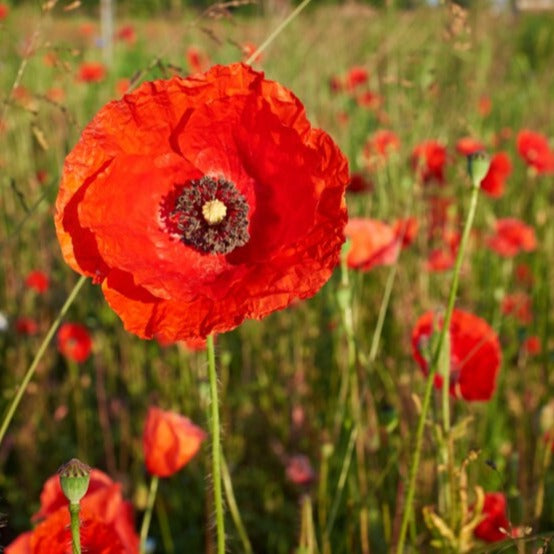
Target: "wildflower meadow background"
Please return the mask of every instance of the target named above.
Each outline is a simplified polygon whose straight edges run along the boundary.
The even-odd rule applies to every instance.
[[[327,1],[113,2],[113,19],[106,17],[108,2],[40,1],[0,3],[0,287],[0,544],[8,554],[72,552],[67,504],[56,472],[64,463],[61,474],[90,473],[88,492],[81,501],[80,541],[84,552],[368,554],[394,552],[554,552],[554,378],[553,290],[554,286],[554,11],[518,11],[516,2],[335,2]],[[190,190],[218,190],[197,207],[201,235],[181,238],[191,254],[163,265],[141,263],[161,245],[146,221],[142,233],[111,236],[104,223],[140,229],[145,192],[160,188],[160,174],[185,170],[158,148],[165,124],[185,157],[202,151],[254,175],[257,187],[191,173],[183,187],[163,197],[160,228],[188,233]],[[214,246],[203,239],[227,217],[242,228],[238,243]],[[192,139],[173,118],[181,101],[207,130]],[[128,188],[116,207],[99,185],[116,192],[123,181]],[[223,269],[211,281],[203,261],[217,257]],[[155,95],[170,78],[178,89],[159,101]],[[153,180],[150,188],[127,181],[141,171]],[[149,301],[159,307],[156,317],[144,315]],[[111,170],[101,156],[121,156]],[[143,159],[126,157],[131,146],[142,152]],[[109,104],[75,147],[89,122]],[[259,214],[255,222],[246,219],[254,205]]]

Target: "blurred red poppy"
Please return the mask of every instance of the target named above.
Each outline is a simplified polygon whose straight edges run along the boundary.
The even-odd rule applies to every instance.
[[[519,132],[517,138],[517,150],[528,166],[532,167],[540,174],[554,172],[554,153],[550,148],[547,138],[544,135],[525,129]]]
[[[517,282],[523,285],[530,286],[532,285],[534,280],[532,270],[527,264],[521,263],[516,266],[514,271]]]
[[[368,82],[369,75],[369,71],[364,67],[360,66],[353,66],[347,73],[345,79],[345,86],[347,90],[352,91],[356,88]]]
[[[378,169],[384,166],[390,154],[400,149],[400,141],[397,135],[393,131],[386,129],[377,129],[368,139],[364,147],[363,156],[369,169]]]
[[[474,531],[475,536],[487,542],[495,542],[503,540],[511,536],[511,525],[507,517],[506,512],[507,505],[504,493],[486,493],[484,502],[483,511],[484,518]]]
[[[481,189],[487,194],[492,197],[497,198],[503,195],[506,181],[512,171],[512,164],[507,152],[498,152],[492,156],[487,174],[480,184]]]
[[[359,193],[364,192],[371,191],[373,187],[372,183],[360,172],[355,172],[351,175],[349,183],[347,187],[347,192],[352,193]]]
[[[455,256],[450,249],[443,248],[437,248],[430,251],[427,258],[425,266],[428,271],[435,272],[440,272],[450,270],[454,266],[455,260]]]
[[[90,22],[84,22],[79,25],[78,30],[80,35],[91,38],[95,33],[96,31],[96,28],[94,24]]]
[[[523,346],[527,353],[531,355],[538,355],[541,351],[541,343],[539,337],[534,335],[526,338],[523,344]]]
[[[479,141],[471,137],[462,137],[456,144],[456,151],[463,156],[467,156],[474,153],[484,150],[484,145]]]
[[[346,216],[344,193],[348,178],[347,160],[326,133],[310,126],[301,102],[288,90],[243,64],[213,67],[208,73],[143,84],[121,101],[110,102],[95,117],[66,161],[56,205],[55,224],[65,260],[77,271],[101,283],[106,300],[122,319],[126,329],[144,338],[159,337],[167,341],[183,340],[231,330],[247,317],[259,319],[294,302],[314,295],[330,276],[339,259]]]
[[[479,99],[478,104],[478,108],[479,114],[483,117],[485,117],[490,114],[492,107],[492,102],[489,96],[485,95],[482,95]]]
[[[9,14],[9,7],[8,5],[4,3],[0,3],[0,21],[4,19],[6,19]]]
[[[25,284],[28,288],[32,289],[41,294],[48,290],[50,281],[48,276],[44,272],[37,270],[33,270],[26,276]]]
[[[416,217],[409,217],[396,220],[392,226],[394,232],[401,243],[402,248],[410,246],[414,241],[418,231],[419,227],[419,223]]]
[[[356,96],[356,101],[358,106],[372,110],[377,110],[381,107],[383,100],[381,96],[376,93],[372,91],[366,91]]]
[[[537,244],[534,229],[516,218],[507,218],[497,220],[495,227],[495,233],[487,239],[487,243],[488,247],[504,257],[512,257],[523,251],[530,252],[536,249]]]
[[[102,63],[98,62],[84,62],[79,66],[78,76],[78,80],[82,82],[89,83],[94,83],[101,82],[105,78],[106,74],[106,67]]]
[[[209,57],[203,52],[195,46],[190,46],[186,52],[186,58],[189,69],[192,73],[201,73],[207,70],[211,63]]]
[[[81,502],[81,540],[83,551],[107,554],[136,554],[138,550],[138,537],[134,529],[134,518],[132,504],[123,500],[121,493],[121,484],[113,482],[104,472],[93,469],[88,490]],[[71,545],[69,523],[68,501],[61,489],[58,475],[54,475],[47,480],[42,490],[40,510],[33,516],[33,520],[43,520],[30,532],[24,533],[6,548],[6,554],[66,554]]]
[[[500,367],[501,355],[498,337],[492,328],[482,319],[468,312],[456,309],[453,313],[450,328],[450,395],[460,397],[468,401],[485,401],[490,399],[493,395],[496,383],[496,377]],[[431,338],[434,332],[438,332],[442,324],[442,318],[430,311],[422,315],[416,323],[412,332],[412,352],[415,359],[426,375],[428,371],[428,361],[433,354]],[[435,378],[435,388],[441,388],[443,379],[438,373]]]
[[[61,103],[65,100],[66,96],[65,89],[58,87],[51,87],[45,92],[45,96],[52,102],[57,103]]]
[[[501,310],[504,315],[513,315],[521,324],[526,325],[530,324],[532,321],[532,305],[530,296],[524,292],[517,292],[512,294],[508,294],[502,299]]]
[[[347,257],[347,263],[350,268],[368,271],[379,265],[392,265],[398,257],[402,241],[393,227],[381,221],[367,218],[351,218],[345,228],[345,236],[350,239],[351,245]]]
[[[136,41],[136,33],[135,29],[133,25],[128,24],[123,26],[119,28],[116,34],[116,38],[125,42],[129,44],[134,44]]]
[[[86,361],[91,352],[92,346],[92,342],[91,337],[86,327],[77,323],[66,323],[60,326],[57,336],[57,341],[58,349],[62,355],[73,361],[80,363]]]
[[[297,485],[304,486],[310,485],[315,480],[315,473],[307,456],[303,455],[294,455],[288,460],[286,468],[286,475],[288,480]]]
[[[342,91],[344,87],[343,79],[339,76],[331,76],[329,79],[329,87],[332,93],[336,93]]]
[[[119,98],[120,97],[127,93],[128,90],[131,84],[131,82],[129,78],[120,78],[116,83],[116,94]]]
[[[15,322],[15,329],[18,334],[31,336],[36,334],[38,331],[38,326],[37,322],[33,319],[29,317],[23,317],[18,318]]]
[[[165,477],[171,476],[187,464],[196,454],[207,435],[187,418],[175,412],[164,411],[155,407],[149,407],[147,415],[143,435],[143,450],[147,469],[150,474]]]
[[[416,170],[422,180],[426,183],[435,181],[439,184],[443,184],[445,178],[444,173],[447,157],[446,149],[440,142],[433,140],[428,140],[417,145],[412,152],[411,163],[414,170]]]

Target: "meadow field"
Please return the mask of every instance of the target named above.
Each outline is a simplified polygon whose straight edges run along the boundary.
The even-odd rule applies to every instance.
[[[446,1],[436,8],[376,10],[355,1],[336,4],[314,0],[287,20],[299,1],[268,13],[246,2],[220,2],[205,10],[143,11],[116,9],[112,41],[103,39],[98,8],[63,1],[0,3],[0,299],[0,544],[7,554],[80,552],[70,543],[69,513],[55,472],[74,457],[92,467],[90,490],[81,503],[81,544],[86,553],[167,553],[344,554],[505,552],[545,554],[554,551],[554,319],[554,12],[516,13],[488,9],[482,1],[470,12]],[[256,202],[271,215],[258,218],[238,248],[271,250],[271,261],[237,262],[236,251],[202,249],[201,259],[245,268],[238,282],[211,281],[189,259],[151,262],[150,222],[135,234],[126,230],[148,210],[141,170],[153,182],[190,148],[233,165],[235,142],[246,172],[256,180]],[[128,156],[118,165],[102,161],[114,151],[148,152],[167,123],[172,154]],[[184,89],[173,99],[156,100],[149,117],[140,112],[171,79]],[[188,117],[170,124],[181,101],[206,128],[200,135],[187,131]],[[283,237],[312,226],[294,247],[276,248],[268,237],[276,227]],[[205,93],[246,102],[238,122]],[[103,274],[89,260],[105,251],[122,262]],[[142,325],[151,299],[166,307]],[[74,151],[85,127],[110,100],[119,102],[104,110]],[[201,211],[209,230],[227,216],[205,212]],[[184,274],[201,292],[180,293]],[[298,98],[312,127],[322,129],[333,139],[308,129]],[[117,193],[118,184],[137,178],[126,193]],[[178,245],[199,255],[193,239]],[[224,515],[217,497],[221,477]],[[282,273],[272,276],[274,256]]]

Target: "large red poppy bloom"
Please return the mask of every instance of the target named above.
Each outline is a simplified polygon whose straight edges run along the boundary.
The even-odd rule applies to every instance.
[[[547,138],[544,135],[525,129],[519,132],[517,138],[517,150],[528,166],[532,167],[539,173],[550,173],[554,172],[554,153],[550,148]]]
[[[482,319],[468,312],[460,310],[454,310],[450,326],[450,394],[471,401],[485,401],[491,398],[495,388],[497,374],[500,367],[501,354],[498,337],[492,328]],[[426,375],[428,370],[428,361],[432,353],[431,337],[433,333],[439,330],[442,325],[442,319],[433,312],[429,311],[422,315],[417,322],[412,332],[412,351],[415,359]],[[438,374],[435,379],[435,386],[440,389],[443,379]]]
[[[110,477],[98,470],[92,469],[90,476],[90,483],[86,494],[81,501],[81,542],[84,551],[106,554],[135,554],[138,550],[138,537],[134,529],[134,520],[132,504],[123,500],[120,484],[113,482]],[[41,520],[34,530],[21,535],[5,549],[7,554],[65,554],[71,552],[71,541],[69,523],[68,501],[61,489],[59,475],[55,474],[46,481],[40,496],[41,504],[40,510],[33,516],[33,520]]]
[[[171,476],[187,464],[196,454],[206,436],[204,432],[187,418],[175,412],[164,411],[155,407],[150,407],[146,419],[143,435],[143,449],[147,468],[150,474],[165,477]]]
[[[511,525],[506,515],[507,507],[506,499],[504,493],[491,493],[485,493],[483,512],[484,519],[474,530],[475,536],[487,542],[495,542],[503,540],[510,536]]]
[[[487,239],[487,245],[501,256],[506,257],[512,257],[523,251],[530,252],[536,249],[537,243],[534,229],[516,218],[506,218],[497,220],[495,227],[495,233]]]
[[[344,191],[349,177],[346,159],[327,134],[310,126],[301,102],[288,90],[245,65],[215,66],[205,74],[146,83],[119,101],[109,103],[95,116],[66,160],[56,205],[55,224],[65,260],[77,271],[101,283],[106,300],[121,317],[126,329],[142,337],[178,340],[227,331],[237,326],[245,317],[259,318],[289,305],[294,299],[312,296],[327,281],[339,258],[346,218]]]

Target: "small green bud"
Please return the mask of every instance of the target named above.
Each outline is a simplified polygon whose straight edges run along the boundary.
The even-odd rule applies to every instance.
[[[487,174],[490,166],[490,157],[485,151],[478,151],[467,156],[468,172],[474,186],[479,186],[481,182]]]
[[[91,468],[79,460],[75,458],[58,468],[58,473],[60,477],[60,482],[62,490],[71,504],[78,504],[87,492],[89,485]]]

